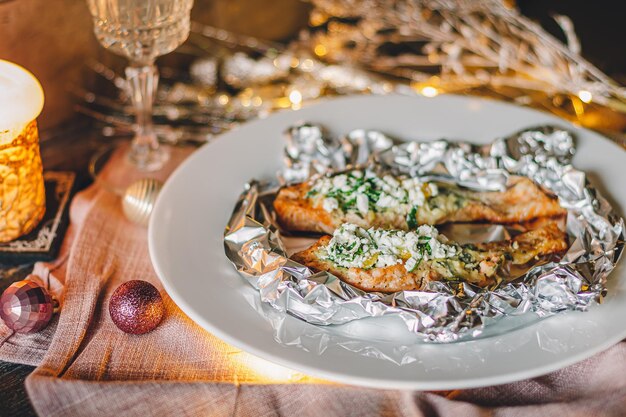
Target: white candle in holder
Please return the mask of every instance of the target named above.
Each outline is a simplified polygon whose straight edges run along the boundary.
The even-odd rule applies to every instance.
[[[45,214],[45,191],[42,165],[39,148],[39,140],[36,119],[42,110],[44,99],[42,87],[33,74],[21,67],[5,60],[0,60],[0,242],[7,242],[33,230]]]

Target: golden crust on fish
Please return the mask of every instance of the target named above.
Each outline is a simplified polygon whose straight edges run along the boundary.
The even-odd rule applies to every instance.
[[[476,192],[440,184],[440,191],[437,195],[429,196],[423,204],[416,205],[414,211],[407,215],[393,210],[382,209],[364,214],[356,211],[339,208],[328,210],[324,209],[322,196],[310,196],[313,183],[307,182],[283,188],[279,192],[274,202],[274,206],[279,224],[287,230],[296,231],[319,232],[332,234],[335,229],[344,223],[353,223],[365,228],[375,227],[402,230],[410,229],[423,224],[435,225],[452,222],[522,223],[541,217],[563,216],[565,212],[556,199],[546,194],[536,184],[526,177],[510,177],[507,190],[500,192]],[[408,224],[413,220],[414,224]]]
[[[308,183],[301,183],[296,185],[287,187],[281,189],[273,203],[277,218],[281,226],[287,230],[332,233],[337,222],[330,213],[325,210],[321,207],[317,207],[312,200],[306,197],[310,187]]]
[[[471,245],[457,245],[462,250],[454,256],[444,259],[429,259],[421,263],[409,273],[403,263],[382,267],[363,268],[353,267],[342,267],[325,258],[324,253],[331,240],[331,236],[324,236],[308,249],[293,255],[292,259],[317,271],[326,271],[346,282],[365,291],[388,292],[411,290],[424,290],[430,281],[453,280],[465,281],[481,287],[487,287],[496,283],[500,276],[500,270],[507,262],[513,265],[525,265],[536,257],[563,252],[567,249],[566,234],[555,224],[549,224],[541,228],[521,234],[512,240]]]
[[[484,192],[476,193],[477,200],[472,200],[463,208],[445,217],[441,223],[450,222],[484,221],[490,223],[524,223],[542,217],[555,217],[567,213],[558,203],[557,199],[546,194],[531,180],[525,177],[513,177],[507,190],[503,192]]]

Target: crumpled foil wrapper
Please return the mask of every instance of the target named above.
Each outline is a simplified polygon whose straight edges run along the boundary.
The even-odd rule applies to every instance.
[[[355,130],[339,138],[332,137],[320,126],[304,123],[288,129],[284,158],[286,167],[277,175],[282,184],[304,181],[312,176],[350,168],[367,166],[421,177],[425,180],[451,182],[476,190],[502,190],[510,174],[527,176],[557,196],[561,205],[568,210],[567,229],[571,246],[561,260],[538,263],[522,276],[491,290],[476,287],[468,283],[431,282],[427,291],[403,291],[389,294],[362,291],[325,272],[316,272],[289,259],[284,236],[274,221],[272,203],[278,187],[254,181],[248,184],[237,204],[225,231],[224,242],[226,254],[240,273],[259,293],[262,304],[273,307],[273,317],[289,314],[316,325],[342,324],[358,319],[391,315],[399,317],[419,341],[443,343],[477,338],[493,334],[487,329],[505,317],[512,318],[534,313],[535,320],[565,311],[584,310],[601,301],[606,292],[606,280],[619,258],[624,247],[624,221],[588,181],[584,172],[575,169],[571,164],[575,149],[573,134],[561,128],[552,126],[533,127],[494,141],[486,146],[443,140],[428,142],[399,142],[378,131]],[[348,349],[388,359],[400,364],[415,360],[414,355],[404,351],[394,354],[377,352],[364,341],[355,342]],[[293,345],[293,340],[282,340],[277,330],[277,341]],[[314,347],[301,346],[308,350],[324,350],[320,344]]]

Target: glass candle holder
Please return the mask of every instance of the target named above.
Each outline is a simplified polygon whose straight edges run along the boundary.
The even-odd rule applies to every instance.
[[[8,242],[33,230],[45,214],[45,190],[43,176],[43,170],[39,148],[39,140],[36,119],[42,110],[44,99],[42,87],[35,77],[21,66],[0,59],[0,242]]]

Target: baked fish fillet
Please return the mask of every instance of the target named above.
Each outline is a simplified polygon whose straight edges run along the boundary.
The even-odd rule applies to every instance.
[[[449,241],[432,226],[421,226],[415,231],[388,231],[374,228],[367,230],[351,224],[342,225],[333,236],[324,236],[308,249],[293,255],[292,259],[317,271],[326,271],[348,283],[365,291],[392,292],[407,290],[425,290],[428,282],[442,280],[465,281],[481,287],[491,286],[502,278],[502,270],[513,265],[524,265],[539,256],[562,252],[567,249],[566,234],[555,223],[521,234],[511,240],[487,243],[460,245]]]
[[[564,215],[565,211],[552,196],[546,194],[529,178],[516,176],[510,178],[507,190],[500,192],[477,192],[442,183],[423,183],[414,178],[385,176],[380,177],[370,171],[353,170],[348,172],[282,188],[273,202],[278,221],[286,230],[297,231],[320,232],[331,234],[343,223],[353,223],[365,228],[375,227],[402,230],[411,230],[422,224],[434,225],[452,222],[521,223],[537,218]]]

